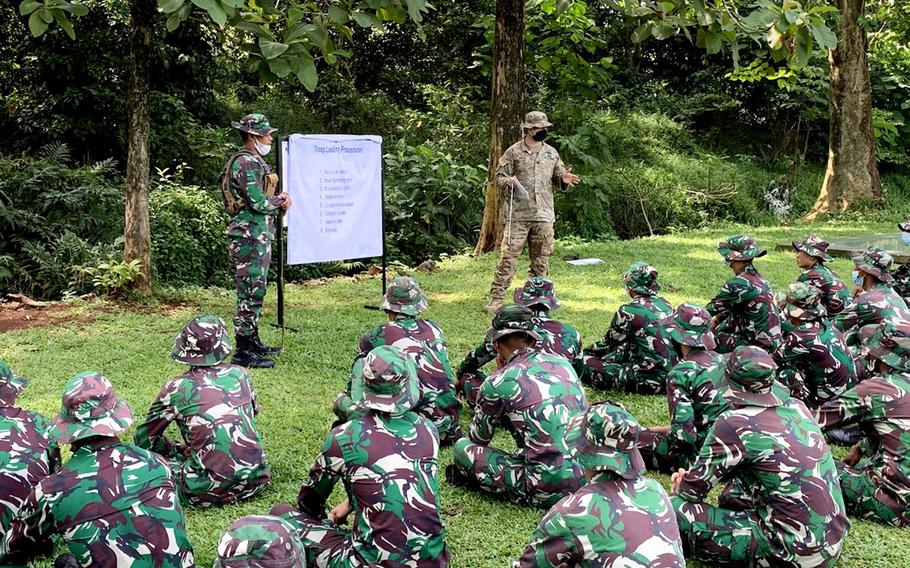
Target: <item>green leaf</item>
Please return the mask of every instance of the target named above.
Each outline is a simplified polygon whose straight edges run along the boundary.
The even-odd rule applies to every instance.
[[[664,40],[675,35],[675,28],[665,23],[660,23],[652,28],[651,35],[655,38],[659,40]]]
[[[281,78],[287,77],[291,72],[291,66],[287,59],[283,58],[274,59],[269,62],[269,67],[271,71]]]
[[[260,37],[258,43],[263,56],[266,59],[273,59],[284,53],[289,47],[289,45],[285,43],[276,42]]]
[[[217,4],[216,0],[191,0],[193,4],[197,6],[203,10],[208,11]]]
[[[300,68],[297,74],[298,79],[301,83],[308,91],[313,92],[317,86],[318,80],[318,76],[316,67],[314,61],[308,58],[304,58],[300,64]]]
[[[29,29],[33,37],[39,37],[47,30],[48,24],[40,17],[40,13],[44,10],[33,11],[28,20]]]
[[[19,7],[19,11],[20,15],[24,16],[32,13],[39,7],[43,5],[35,0],[24,0]]]
[[[365,12],[355,11],[351,15],[357,24],[364,28],[378,27],[381,23],[374,15]]]
[[[86,16],[89,12],[89,8],[83,4],[77,3],[68,3],[68,4],[61,6],[60,9],[69,12],[77,17]]]
[[[336,4],[334,4],[328,9],[328,14],[331,20],[337,23],[341,24],[345,24],[350,20],[350,16],[347,10]]]
[[[60,11],[54,12],[54,18],[59,26],[60,26],[71,40],[75,40],[75,33],[71,22],[67,18],[64,12]]]
[[[211,9],[207,10],[207,12],[214,22],[220,27],[224,27],[227,21],[227,14],[220,4],[216,3]]]
[[[632,34],[632,38],[633,42],[638,43],[642,42],[651,35],[651,22],[646,22],[637,27]]]
[[[167,14],[171,14],[177,11],[183,5],[185,0],[158,0],[158,7],[163,13]]]
[[[808,64],[813,51],[812,48],[813,44],[806,29],[801,29],[799,33],[797,34],[795,44],[795,54],[798,66],[803,67]]]
[[[722,48],[722,38],[721,34],[712,32],[705,32],[705,43],[706,49],[708,54],[716,54],[721,52]]]
[[[168,32],[172,32],[177,29],[182,21],[178,12],[176,12],[171,14],[168,18],[166,22],[166,28]]]
[[[810,28],[813,36],[820,49],[827,50],[834,50],[837,46],[837,38],[835,34],[831,29],[824,25],[812,25]]]

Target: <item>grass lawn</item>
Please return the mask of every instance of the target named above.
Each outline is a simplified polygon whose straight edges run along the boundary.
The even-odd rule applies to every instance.
[[[217,540],[229,524],[241,515],[266,512],[275,502],[292,503],[333,419],[330,403],[342,387],[360,334],[384,320],[384,314],[363,309],[363,304],[379,302],[380,279],[367,277],[360,279],[343,278],[317,285],[290,285],[287,290],[287,323],[300,331],[287,334],[286,351],[274,370],[254,371],[254,381],[263,409],[258,421],[275,475],[270,489],[252,501],[217,509],[187,508],[190,535],[199,566],[212,566]],[[0,334],[0,355],[18,372],[31,377],[32,383],[19,403],[49,415],[58,411],[63,384],[78,371],[97,370],[108,376],[140,420],[165,379],[183,370],[168,357],[175,335],[187,320],[201,312],[217,313],[230,322],[233,303],[232,290],[186,291],[186,305],[174,308],[170,303],[129,311],[110,303],[75,301],[72,314],[83,320]],[[602,335],[616,307],[626,299],[620,276],[632,261],[643,259],[658,267],[666,298],[675,305],[688,300],[706,303],[730,273],[715,250],[718,239],[745,229],[729,227],[632,241],[599,243],[559,242],[550,267],[563,305],[554,315],[579,329],[586,346]],[[544,510],[514,506],[474,492],[453,488],[441,481],[441,500],[454,567],[502,567],[518,556]],[[480,258],[456,257],[442,262],[434,273],[416,275],[431,302],[426,317],[439,322],[447,335],[453,367],[479,341],[491,318],[481,311],[497,257],[488,255]],[[842,567],[906,566],[906,551],[910,546],[910,532],[855,520],[841,558]],[[893,230],[893,225],[841,224],[762,228],[752,232],[771,253],[755,263],[779,290],[799,274],[792,254],[771,251],[776,241],[802,237],[811,230],[827,238]],[[665,423],[667,414],[665,398],[589,391],[591,402],[609,397],[622,402],[645,425]],[[567,254],[599,257],[607,262],[598,266],[572,268],[560,259]],[[852,268],[848,260],[836,260],[832,267],[848,279]],[[264,321],[274,321],[275,293],[271,289]],[[452,459],[451,449],[444,449],[440,458],[440,472]],[[263,325],[265,341],[278,342],[278,333]],[[512,448],[511,439],[499,432],[495,444]],[[343,492],[340,484],[329,505],[341,500]],[[667,486],[667,476],[656,476]]]

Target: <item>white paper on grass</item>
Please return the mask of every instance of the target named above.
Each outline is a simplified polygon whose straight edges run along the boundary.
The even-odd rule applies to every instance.
[[[289,265],[383,256],[382,214],[382,164],[381,137],[352,135],[308,135],[292,134],[282,146],[282,172],[283,188],[292,196],[293,204],[285,216],[288,232],[287,261]]]
[[[567,263],[574,266],[586,266],[602,264],[604,261],[598,258],[586,258],[582,259],[568,260]]]

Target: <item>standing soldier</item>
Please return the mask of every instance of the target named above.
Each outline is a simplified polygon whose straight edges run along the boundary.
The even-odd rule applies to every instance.
[[[514,296],[515,303],[529,308],[533,313],[534,328],[542,340],[535,346],[542,353],[564,357],[576,369],[581,369],[581,340],[579,332],[573,327],[549,316],[550,312],[560,307],[560,302],[556,296],[554,282],[542,277],[533,277],[526,282],[522,288],[515,291]],[[479,369],[488,363],[495,360],[498,355],[492,343],[485,341],[469,354],[458,368],[457,381],[459,392],[463,394],[468,405],[473,407],[476,401],[477,392],[487,375]]]
[[[259,336],[259,321],[266,292],[268,271],[271,260],[271,244],[276,232],[275,217],[279,210],[287,210],[291,205],[291,197],[286,193],[275,194],[278,179],[263,158],[271,150],[272,134],[277,130],[271,127],[267,118],[261,114],[251,114],[243,117],[240,122],[232,122],[231,126],[241,132],[244,147],[227,162],[221,178],[221,190],[226,211],[231,218],[225,234],[230,238],[229,253],[235,265],[235,278],[237,305],[234,322],[236,337],[236,350],[233,362],[244,367],[271,368],[275,362],[267,356],[277,354],[281,350],[263,344]]]
[[[584,383],[596,388],[609,389],[613,388],[646,394],[657,394],[666,391],[666,374],[670,366],[670,346],[661,324],[662,319],[672,316],[673,307],[659,295],[658,272],[654,267],[641,261],[632,264],[623,277],[626,290],[632,300],[618,308],[603,339],[584,351],[583,366],[581,377]]]
[[[726,281],[713,300],[708,304],[707,311],[713,315],[712,328],[715,333],[718,353],[728,353],[743,345],[756,345],[771,353],[775,352],[780,345],[782,332],[780,318],[769,283],[753,266],[753,260],[765,255],[768,251],[759,247],[750,235],[737,235],[719,243],[718,251],[735,275]]]
[[[724,394],[732,408],[717,418],[694,464],[688,471],[681,469],[670,478],[674,496],[672,500],[687,551],[692,558],[709,565],[719,564],[829,568],[835,565],[850,524],[847,517],[834,460],[819,428],[809,411],[801,401],[789,397],[785,388],[774,380],[777,365],[769,354],[760,347],[736,348],[727,366],[727,387]],[[730,482],[716,506],[705,501],[715,485]]]
[[[36,546],[52,537],[60,537],[71,553],[56,560],[64,566],[119,568],[134,568],[139,565],[161,568],[190,568],[195,565],[193,551],[186,534],[185,519],[172,474],[165,460],[156,454],[120,441],[117,437],[127,430],[132,421],[132,414],[128,404],[117,397],[110,382],[100,373],[84,372],[73,377],[65,387],[60,414],[53,421],[51,437],[72,446],[72,456],[62,468],[39,482],[0,541],[0,565],[6,557],[16,558],[37,552]]]
[[[852,297],[849,289],[839,275],[826,266],[824,262],[829,262],[834,259],[827,253],[829,243],[813,235],[809,235],[802,241],[793,241],[792,245],[797,252],[796,257],[797,265],[803,270],[797,281],[812,285],[819,289],[821,294],[821,303],[825,309],[827,316],[832,317],[840,313],[852,303]]]
[[[140,447],[154,451],[171,461],[182,496],[192,504],[204,507],[227,504],[252,497],[262,492],[270,482],[270,470],[255,423],[255,417],[259,409],[249,372],[245,368],[222,363],[231,350],[224,321],[218,316],[202,315],[189,322],[177,338],[171,354],[176,361],[191,366],[186,372],[166,382],[150,409],[146,421],[137,428],[134,442]],[[167,438],[165,431],[174,421],[182,434],[183,442],[175,442]]]
[[[503,213],[506,222],[501,247],[501,254],[490,291],[490,301],[483,309],[488,312],[494,312],[503,305],[503,299],[515,273],[518,259],[527,242],[530,260],[529,276],[548,276],[549,258],[554,248],[554,229],[555,215],[553,189],[554,183],[571,187],[579,183],[580,178],[564,166],[556,149],[544,142],[552,125],[543,111],[528,112],[522,125],[523,139],[507,149],[499,160],[494,182],[505,194]]]
[[[305,547],[292,525],[279,517],[268,515],[249,515],[240,518],[231,525],[218,542],[217,555],[213,568],[307,568]]]

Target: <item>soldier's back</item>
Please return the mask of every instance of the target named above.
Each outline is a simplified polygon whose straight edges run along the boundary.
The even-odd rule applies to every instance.
[[[539,351],[546,354],[561,356],[571,363],[575,361],[581,354],[581,341],[579,332],[573,327],[558,320],[547,317],[536,316],[534,320],[535,329],[541,337],[541,341],[538,347]]]
[[[42,415],[13,406],[0,406],[0,497],[0,527],[8,527],[10,521],[16,514],[36,484],[50,474],[59,456],[58,449],[46,438],[50,424]]]
[[[695,414],[693,421],[700,440],[702,442],[707,431],[721,413],[730,408],[720,392],[726,381],[725,377],[726,357],[710,350],[700,350],[692,353],[673,367],[668,375],[668,395],[672,403],[674,391],[682,391],[691,402]]]

